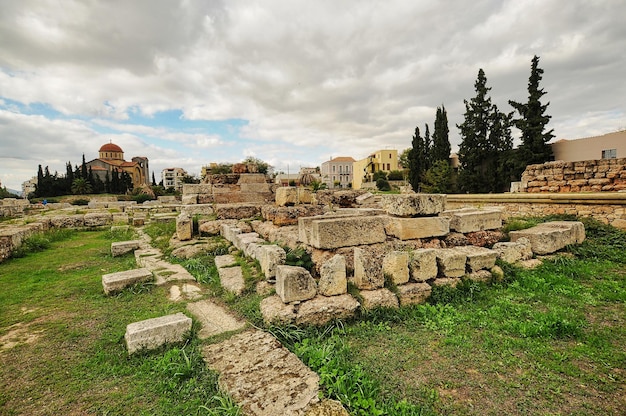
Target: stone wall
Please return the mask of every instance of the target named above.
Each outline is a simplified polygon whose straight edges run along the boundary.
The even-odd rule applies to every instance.
[[[597,220],[615,227],[626,230],[626,192],[601,193],[554,193],[526,194],[522,193],[512,194],[498,194],[448,195],[447,202],[447,207],[451,209],[469,207],[491,208],[501,210],[504,219],[511,217],[538,216],[557,214],[566,214],[581,217],[591,217]]]
[[[606,159],[570,162],[559,161],[547,162],[543,164],[529,165],[522,175],[522,192],[533,193],[540,193],[544,192],[557,193],[580,192],[613,192],[626,190],[626,158],[619,159]]]

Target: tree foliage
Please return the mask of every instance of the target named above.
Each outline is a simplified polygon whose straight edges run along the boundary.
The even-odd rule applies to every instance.
[[[427,151],[425,142],[420,133],[419,127],[416,127],[412,141],[412,147],[409,153],[409,181],[414,191],[418,192],[420,188],[420,182],[423,174],[426,170],[427,166]]]
[[[511,125],[511,115],[500,112],[495,104],[491,104],[491,98],[488,94],[491,88],[487,87],[487,80],[484,71],[480,68],[475,85],[476,96],[469,101],[464,100],[466,110],[464,116],[464,122],[457,126],[460,130],[462,140],[459,150],[460,171],[459,176],[459,186],[462,191],[473,193],[500,192],[504,190],[508,184],[508,175],[503,175],[507,162],[505,157],[512,148]]]
[[[442,160],[449,161],[451,150],[451,146],[449,140],[449,130],[448,126],[447,113],[444,106],[440,107],[437,107],[434,128],[430,157],[431,165],[438,160]]]
[[[455,191],[453,186],[454,182],[453,178],[454,172],[448,160],[437,160],[424,174],[422,184],[422,191],[429,193],[451,193]]]
[[[521,136],[522,142],[518,149],[517,156],[518,162],[514,168],[513,175],[519,179],[523,171],[527,165],[543,163],[554,159],[551,146],[547,143],[554,137],[552,128],[546,132],[546,127],[551,117],[545,114],[549,103],[542,104],[541,97],[547,93],[539,86],[544,70],[538,67],[539,57],[535,55],[531,62],[531,72],[528,83],[528,101],[524,104],[509,99],[509,104],[516,110],[520,117],[513,119],[514,124],[521,132]]]

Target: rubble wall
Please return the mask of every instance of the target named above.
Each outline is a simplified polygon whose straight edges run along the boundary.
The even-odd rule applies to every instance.
[[[626,158],[606,159],[570,162],[556,161],[527,166],[522,175],[522,182],[521,191],[528,193],[542,193],[546,192],[553,193],[584,192],[614,192],[626,190]]]

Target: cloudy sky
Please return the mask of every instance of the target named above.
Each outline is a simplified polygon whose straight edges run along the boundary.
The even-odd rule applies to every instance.
[[[351,156],[358,160],[376,149],[409,147],[415,126],[433,125],[437,106],[446,105],[453,151],[461,141],[456,124],[462,122],[465,99],[472,99],[478,69],[485,70],[493,102],[504,111],[512,111],[507,100],[526,101],[531,58],[538,54],[544,73],[542,84],[557,139],[590,137],[626,128],[626,2],[622,0],[383,0],[281,0],[116,0],[0,0],[0,180],[5,187],[21,190],[21,183],[36,174],[38,164],[64,174],[66,161],[94,160],[101,145],[112,141],[123,148],[127,161],[133,156],[147,156],[157,179],[163,167],[182,167],[194,175],[208,162],[239,162],[249,155],[265,160],[280,170],[294,172],[302,166],[317,166],[334,156]]]

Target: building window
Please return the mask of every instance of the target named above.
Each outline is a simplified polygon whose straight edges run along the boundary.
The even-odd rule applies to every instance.
[[[335,172],[335,168],[336,168],[334,164],[332,167],[333,174]]]
[[[342,171],[343,165],[342,167],[340,164],[339,168],[339,172],[341,175]]]
[[[617,153],[616,149],[608,149],[606,150],[602,150],[602,159],[612,159],[617,158]]]
[[[391,164],[387,163],[387,171],[390,171],[390,165]]]

